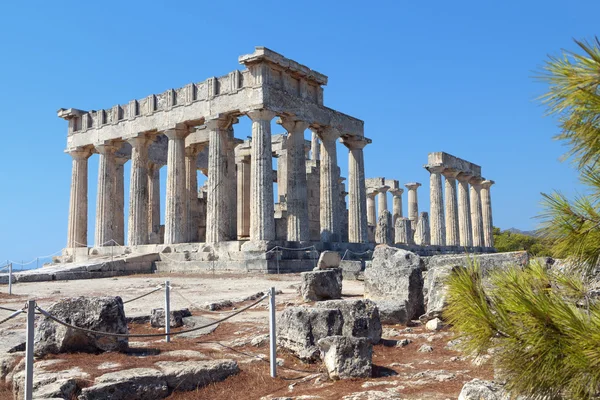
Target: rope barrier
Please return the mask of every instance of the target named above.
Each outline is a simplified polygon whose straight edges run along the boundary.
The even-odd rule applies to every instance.
[[[145,338],[172,336],[198,331],[225,321],[253,307],[261,302],[269,296],[268,293],[255,302],[221,319],[205,325],[185,330],[174,332],[155,334],[122,334],[106,332],[102,332],[76,326],[63,321],[52,315],[38,306],[35,307],[41,314],[57,323],[66,327],[84,332],[101,336],[128,338],[130,337]]]
[[[126,301],[123,301],[123,304],[126,304],[137,300],[147,296],[156,292],[163,289],[163,285],[160,285],[160,286],[153,290],[147,293],[141,295],[137,297],[130,299]]]
[[[19,311],[18,310],[10,308],[2,307],[0,305],[0,310],[8,311],[13,312]]]
[[[15,317],[25,312],[25,310],[23,309],[19,310],[17,310],[6,318],[2,320],[0,320],[0,325],[1,325],[6,322]]]

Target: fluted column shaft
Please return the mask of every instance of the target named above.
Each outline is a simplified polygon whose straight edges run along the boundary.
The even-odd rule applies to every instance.
[[[251,176],[250,171],[251,169],[249,161],[241,161],[237,163],[237,234],[238,238],[248,238],[250,234],[250,200]]]
[[[337,162],[337,158],[336,141],[339,137],[339,132],[332,128],[326,128],[319,132],[322,141],[321,150],[320,177],[320,196],[321,204],[320,219],[321,241],[326,242],[336,242],[340,240],[339,224],[340,218],[338,209],[339,203],[339,189],[338,182],[339,178]]]
[[[403,189],[391,189],[390,192],[392,194],[393,206],[393,225],[395,228],[396,224],[396,220],[403,217],[402,202],[402,195],[404,191]]]
[[[373,192],[367,193],[367,219],[368,225],[377,225],[377,221],[376,206],[375,199],[377,195],[377,191]]]
[[[454,170],[445,170],[443,173],[445,177],[445,211],[446,233],[446,245],[451,246],[459,246],[460,244],[459,224],[457,200],[456,179],[459,172]]]
[[[128,222],[128,245],[131,246],[143,245],[148,243],[149,232],[148,225],[148,200],[149,196],[148,189],[148,146],[150,142],[148,138],[142,135],[128,140],[132,147],[131,158],[131,169]]]
[[[379,188],[378,189],[378,193],[377,197],[378,203],[378,214],[379,218],[383,215],[384,211],[388,211],[387,192],[389,188],[389,186],[384,186]]]
[[[167,172],[165,214],[165,225],[164,244],[170,244],[183,243],[186,239],[187,226],[185,219],[187,197],[186,192],[185,155],[185,138],[189,133],[187,129],[173,129],[164,132],[168,139]]]
[[[321,160],[320,159],[320,147],[319,138],[316,132],[314,131],[313,130],[311,137],[311,159],[315,161]]]
[[[472,240],[473,246],[478,247],[482,247],[484,244],[483,230],[482,215],[482,207],[480,194],[482,178],[478,177],[473,177],[470,182],[470,204],[471,218]]]
[[[430,173],[430,241],[431,245],[444,246],[446,243],[446,232],[444,216],[444,209],[442,185],[442,172],[445,167],[437,166],[429,166],[427,168]]]
[[[481,184],[481,190],[480,194],[482,206],[482,222],[483,226],[484,246],[487,247],[494,247],[493,227],[492,210],[490,190],[491,187],[495,182],[491,180],[484,180]]]
[[[124,194],[124,164],[129,160],[124,157],[116,157],[115,180],[113,198],[115,202],[114,211],[115,214],[114,219],[114,227],[113,238],[115,242],[114,245],[124,246],[125,242],[125,233]]]
[[[275,239],[275,231],[273,189],[272,154],[271,135],[271,120],[276,116],[274,112],[267,110],[259,110],[246,113],[252,121],[251,177],[251,203],[250,239],[254,241],[267,241]]]
[[[197,162],[199,152],[201,151],[204,145],[197,144],[193,144],[185,148],[186,180],[186,190],[187,194],[186,203],[186,230],[187,242],[195,243],[199,241],[199,228],[197,225],[198,199]]]
[[[458,182],[458,211],[460,246],[471,247],[472,245],[471,216],[470,213],[469,185],[468,182],[471,176],[466,174],[460,173],[457,178]]]
[[[67,248],[82,247],[87,247],[87,218],[88,196],[88,160],[91,155],[91,148],[81,148],[68,153],[72,156],[72,173],[69,212]]]
[[[417,225],[419,217],[418,202],[417,190],[421,185],[420,183],[415,182],[411,183],[404,184],[408,191],[408,217],[411,222],[411,226],[413,233],[415,232]]]
[[[152,238],[152,243],[157,244],[160,242],[158,235],[160,231],[160,175],[160,165],[152,163],[148,163],[148,174],[147,178],[148,182],[148,196],[147,200],[148,206],[148,229],[149,239]]]
[[[349,160],[348,193],[349,197],[348,216],[348,241],[351,243],[368,243],[367,200],[364,166],[364,156],[363,149],[371,141],[362,137],[353,136],[349,138],[344,138],[343,143],[349,148]]]
[[[115,158],[116,147],[110,144],[101,144],[95,146],[99,154],[99,160],[98,183],[96,209],[95,242],[95,247],[113,245],[114,243],[109,241],[113,240],[115,219],[114,221],[115,203],[114,194],[116,165]]]

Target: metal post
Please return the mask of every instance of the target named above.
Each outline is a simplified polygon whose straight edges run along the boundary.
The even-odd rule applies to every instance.
[[[270,374],[272,378],[276,378],[276,366],[277,368],[276,359],[276,317],[275,288],[271,286],[270,291],[269,301],[270,321],[269,319],[270,325]]]
[[[169,337],[170,329],[170,281],[165,281],[165,331],[166,337],[165,335],[166,342],[170,342],[170,335]]]
[[[8,294],[11,295],[12,295],[12,281],[13,277],[12,272],[12,263],[9,263],[9,277],[8,290]]]
[[[26,373],[25,382],[25,400],[32,400],[33,388],[33,374],[34,352],[34,330],[35,310],[36,304],[35,300],[28,300],[27,305],[27,313],[26,350],[25,369]]]

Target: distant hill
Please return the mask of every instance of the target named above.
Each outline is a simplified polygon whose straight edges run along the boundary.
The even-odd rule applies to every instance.
[[[530,231],[525,231],[515,228],[511,228],[504,230],[512,233],[520,234],[528,236],[537,237],[538,235],[537,231],[534,230]]]

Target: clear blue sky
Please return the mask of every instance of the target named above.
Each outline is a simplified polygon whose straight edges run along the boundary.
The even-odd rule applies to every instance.
[[[55,115],[60,107],[87,109],[106,108],[238,69],[237,56],[252,52],[255,46],[266,46],[329,76],[324,99],[328,106],[365,120],[365,134],[374,140],[365,150],[367,177],[382,176],[427,184],[429,175],[422,167],[430,151],[445,151],[481,165],[484,176],[497,182],[492,191],[495,226],[533,229],[537,221],[530,219],[539,212],[540,193],[558,189],[570,195],[578,191],[576,175],[568,164],[557,161],[565,149],[550,138],[558,132],[553,119],[543,117],[544,110],[535,100],[546,88],[531,78],[549,54],[557,54],[561,48],[575,49],[572,38],[594,38],[600,7],[598,1],[508,1],[399,2],[325,1],[270,2],[252,1],[209,2],[197,1],[1,2],[0,7],[0,110],[2,141],[0,148],[0,259],[25,260],[56,251],[65,246],[72,160],[64,153],[67,125]],[[97,171],[97,156],[90,158],[90,232],[88,240],[92,243]],[[236,136],[243,139],[251,133],[247,121],[236,126]],[[340,146],[339,161],[345,176],[347,169],[347,152]],[[422,210],[428,209],[427,188],[420,197]]]

